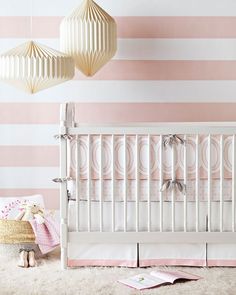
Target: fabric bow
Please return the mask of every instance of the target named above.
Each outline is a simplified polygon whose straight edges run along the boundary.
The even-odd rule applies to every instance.
[[[185,196],[186,194],[186,185],[180,181],[176,180],[166,180],[163,184],[160,191],[163,192],[169,189],[173,190],[174,189],[178,189],[180,193],[184,194]]]
[[[169,134],[169,135],[164,136],[163,144],[165,148],[168,146],[172,147],[174,143],[175,144],[180,144],[184,145],[185,144],[185,140],[182,139],[182,138],[175,134],[171,135],[173,134]]]
[[[64,178],[56,178],[51,180],[56,183],[61,183],[66,182],[72,180],[72,178],[71,177],[68,177]]]
[[[73,135],[65,134],[57,134],[59,135],[55,135],[54,138],[57,139],[63,138],[64,139],[72,140],[73,139]]]

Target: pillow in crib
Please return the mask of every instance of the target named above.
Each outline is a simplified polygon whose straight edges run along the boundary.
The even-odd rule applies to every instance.
[[[17,215],[18,215],[20,208],[20,206],[24,203],[36,204],[43,208],[44,208],[44,203],[43,196],[38,194],[36,195],[29,196],[9,197],[0,197],[0,219],[10,219],[14,220]]]

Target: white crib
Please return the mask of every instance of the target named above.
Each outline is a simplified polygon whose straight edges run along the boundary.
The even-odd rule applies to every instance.
[[[236,170],[236,147],[235,143],[236,123],[149,123],[117,125],[117,124],[98,126],[76,124],[74,119],[75,107],[73,103],[61,104],[60,128],[58,137],[60,142],[60,175],[56,181],[60,182],[60,206],[61,228],[61,265],[63,269],[67,268],[68,251],[68,243],[76,244],[81,242],[90,244],[97,243],[171,243],[225,243],[229,244],[236,243],[235,224],[235,210],[236,188],[235,174]],[[191,202],[191,213],[189,207],[188,193],[183,195],[181,214],[178,214],[178,223],[183,224],[176,229],[176,210],[178,206],[176,202],[176,190],[172,189],[169,214],[165,209],[165,201],[161,189],[164,181],[163,174],[163,147],[162,143],[158,155],[160,159],[158,198],[158,206],[152,206],[151,191],[151,159],[150,144],[152,136],[160,136],[161,143],[165,141],[166,135],[177,135],[186,141],[189,135],[194,136],[196,146],[195,151],[196,155],[195,166],[195,198]],[[92,205],[91,190],[92,185],[91,166],[91,138],[95,135],[99,136],[100,144],[100,163],[103,163],[103,137],[109,135],[111,139],[111,146],[112,152],[111,167],[110,216],[110,226],[108,231],[104,226],[104,222],[103,175],[103,164],[100,165],[99,182],[99,199],[96,208],[99,219],[98,229],[94,230],[91,224],[92,214],[91,209]],[[125,163],[123,182],[123,201],[118,204],[122,209],[122,230],[116,231],[116,215],[115,183],[114,144],[116,136],[122,136],[124,147],[123,161],[127,164],[127,137],[132,135],[135,139],[135,199],[133,203],[135,224],[131,231],[127,219],[128,201],[128,182],[127,167]],[[79,189],[81,184],[79,168],[77,169],[75,178],[76,188],[75,214],[74,218],[77,230],[69,231],[68,224],[68,202],[67,183],[69,179],[68,169],[69,143],[72,138],[76,141],[76,151],[79,150],[79,136],[86,136],[88,151],[87,179],[86,222],[86,229],[80,225],[81,198]],[[201,205],[199,194],[200,173],[199,138],[202,134],[208,137],[208,151],[207,184],[208,188],[206,206],[207,228],[200,226],[203,221],[199,209]],[[148,141],[147,198],[145,207],[147,217],[145,231],[141,225],[140,209],[141,203],[140,196],[139,157],[138,152],[140,136],[146,136]],[[212,215],[214,215],[214,206],[212,206],[212,138],[215,134],[220,137],[220,156],[219,197],[219,217],[218,221],[219,227],[212,226]],[[224,143],[225,137],[230,135],[232,139],[232,198],[230,202],[224,202]],[[188,147],[184,144],[184,156],[183,184],[188,185],[188,156]],[[172,163],[171,176],[172,180],[176,181],[175,168],[175,149],[172,147]],[[152,224],[152,217],[155,213],[157,220],[158,226]],[[77,151],[76,166],[79,167],[80,158]],[[193,220],[190,226],[188,215],[193,213]],[[224,228],[225,219],[230,223],[230,227]],[[170,226],[165,226],[165,220],[170,220]],[[230,209],[230,214],[226,213],[225,206]]]

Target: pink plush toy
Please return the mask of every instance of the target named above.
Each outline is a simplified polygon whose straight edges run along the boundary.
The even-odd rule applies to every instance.
[[[20,213],[16,216],[15,220],[19,220],[28,221],[33,219],[37,219],[36,220],[38,224],[43,224],[45,219],[44,218],[44,214],[43,209],[39,206],[35,204],[30,204],[24,203],[26,204],[21,205],[21,209],[22,209]]]

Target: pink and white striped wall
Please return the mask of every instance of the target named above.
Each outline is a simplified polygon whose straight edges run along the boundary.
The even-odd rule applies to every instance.
[[[59,104],[64,101],[74,101],[78,103],[78,120],[82,122],[179,121],[236,121],[236,0],[137,0],[98,0],[96,1],[116,18],[118,26],[118,51],[113,61],[108,64],[92,79],[87,79],[77,72],[74,80],[31,96],[23,93],[1,82],[0,86],[0,173],[1,177],[0,196],[23,195],[41,192],[45,195],[47,208],[59,208],[58,187],[50,180],[58,175],[58,150],[57,143],[52,136],[57,133],[59,118]],[[42,43],[59,49],[59,26],[61,19],[80,3],[80,0],[48,0],[33,1],[33,11],[31,12],[31,0],[0,0],[0,51],[3,52],[30,38],[30,15],[33,14],[33,22],[32,37]]]

